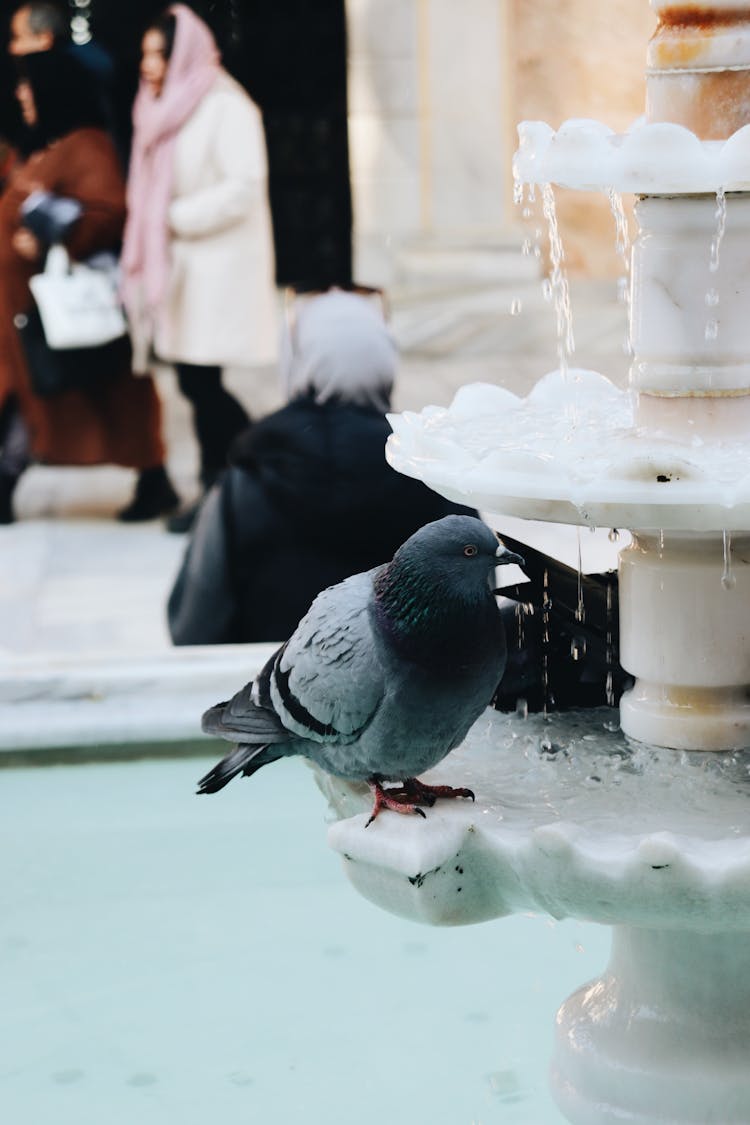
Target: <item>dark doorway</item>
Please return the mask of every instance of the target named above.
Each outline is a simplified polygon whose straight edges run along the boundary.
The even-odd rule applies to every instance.
[[[213,28],[227,69],[242,83],[263,111],[269,164],[269,187],[276,253],[277,280],[280,285],[319,286],[352,282],[351,228],[352,224],[347,128],[345,0],[192,0],[190,6]],[[117,70],[116,113],[121,134],[128,135],[131,104],[137,83],[139,48],[142,31],[150,19],[165,6],[162,0],[92,0],[86,10],[94,36],[113,56]],[[5,36],[10,15],[19,5],[18,1],[0,0]],[[81,14],[82,7],[70,1],[71,14]]]

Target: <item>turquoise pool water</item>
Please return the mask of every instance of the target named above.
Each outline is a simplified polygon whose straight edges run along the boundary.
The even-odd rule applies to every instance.
[[[558,1125],[563,1120],[546,1089],[554,1013],[569,992],[602,970],[609,950],[609,932],[596,926],[524,916],[460,929],[428,929],[379,911],[352,890],[325,839],[326,806],[303,762],[282,762],[211,797],[195,797],[194,784],[215,758],[4,769],[0,774],[0,1106],[7,1125],[349,1125]]]

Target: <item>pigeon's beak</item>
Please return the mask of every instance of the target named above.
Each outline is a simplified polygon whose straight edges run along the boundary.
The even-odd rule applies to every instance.
[[[522,567],[525,566],[525,560],[521,556],[506,549],[502,543],[500,543],[496,552],[496,565],[505,565],[514,563]]]

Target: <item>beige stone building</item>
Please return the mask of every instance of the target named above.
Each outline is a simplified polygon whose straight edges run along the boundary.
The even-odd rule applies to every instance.
[[[389,281],[401,271],[461,263],[479,271],[503,271],[523,239],[521,216],[513,201],[512,162],[518,120],[543,118],[556,128],[568,117],[595,117],[620,130],[642,114],[645,102],[644,69],[647,42],[656,21],[646,0],[488,0],[347,0],[349,55],[349,136],[355,228],[355,274],[363,280]],[[558,206],[569,271],[611,276],[621,268],[615,253],[613,227],[606,199],[559,191]]]

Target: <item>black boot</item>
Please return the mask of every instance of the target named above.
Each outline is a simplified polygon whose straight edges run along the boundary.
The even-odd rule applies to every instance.
[[[179,502],[179,497],[172,485],[164,466],[159,466],[143,470],[139,474],[133,498],[129,504],[116,515],[119,521],[126,522],[137,522],[150,520],[167,514],[175,509]]]
[[[13,494],[19,477],[9,475],[6,473],[0,473],[0,525],[7,525],[15,521],[15,517],[12,502]]]

